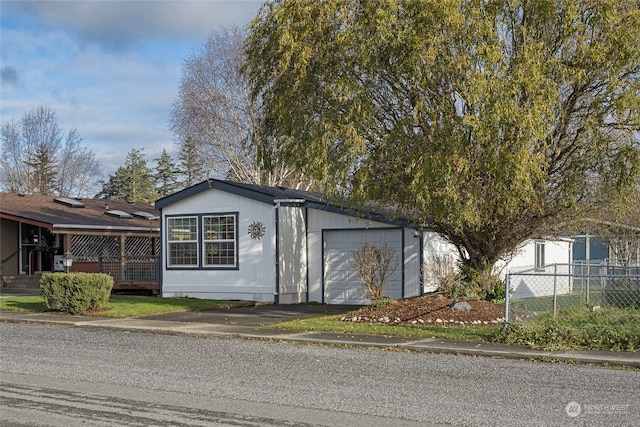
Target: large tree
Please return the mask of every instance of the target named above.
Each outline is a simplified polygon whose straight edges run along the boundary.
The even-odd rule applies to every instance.
[[[148,167],[147,162],[143,153],[143,149],[132,149],[127,155],[124,165],[119,167],[113,175],[109,175],[109,181],[101,181],[102,189],[95,197],[100,198],[129,201],[134,202],[152,202],[159,198],[155,188],[156,182],[152,169]]]
[[[244,182],[268,185],[278,185],[294,180],[295,175],[287,165],[281,163],[270,169],[263,168],[260,154],[272,155],[272,151],[260,153],[256,143],[261,133],[261,117],[258,99],[251,99],[248,82],[240,70],[244,60],[243,45],[246,33],[240,28],[235,27],[211,33],[202,50],[184,61],[178,96],[172,108],[170,119],[172,131],[178,136],[178,151],[189,157],[197,154],[201,170],[206,170],[210,176]]]
[[[246,49],[246,70],[254,95],[262,100],[266,141],[279,140],[283,160],[320,181],[328,194],[347,197],[353,202],[374,202],[395,209],[445,236],[459,251],[463,275],[481,283],[497,260],[515,250],[521,242],[577,217],[594,197],[593,189],[605,186],[618,190],[628,185],[639,167],[640,85],[640,11],[636,0],[487,0],[279,1],[264,4],[250,26]]]
[[[164,197],[173,193],[179,190],[178,176],[179,174],[171,156],[164,148],[159,158],[154,159],[156,163],[155,171],[156,189],[159,197]]]
[[[4,191],[37,194],[68,196],[86,196],[96,183],[96,172],[100,168],[93,151],[81,145],[82,139],[75,128],[64,135],[58,123],[54,110],[49,107],[41,106],[24,115],[19,122],[14,120],[4,123],[1,130],[2,140],[1,175],[1,184]]]
[[[178,145],[179,163],[179,171],[181,178],[180,183],[183,188],[190,187],[208,178],[207,173],[203,168],[203,164],[200,158],[198,143],[188,137]]]

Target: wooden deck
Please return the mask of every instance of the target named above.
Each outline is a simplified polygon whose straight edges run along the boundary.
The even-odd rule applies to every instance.
[[[156,281],[122,281],[114,280],[114,285],[111,293],[131,293],[157,295],[160,293],[160,284]],[[26,275],[14,276],[2,276],[2,280],[0,282],[0,286],[4,289],[28,289],[39,290],[40,288],[39,284],[40,274],[30,276]]]
[[[151,282],[115,282],[113,288],[112,293],[144,293],[152,295],[158,295],[160,292],[160,284]]]

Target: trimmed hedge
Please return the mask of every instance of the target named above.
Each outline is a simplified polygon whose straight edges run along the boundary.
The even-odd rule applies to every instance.
[[[108,275],[100,273],[46,273],[42,275],[39,283],[46,306],[51,310],[56,310],[66,312],[73,314],[81,314],[88,310],[96,309],[104,307],[109,299],[114,282],[112,277]]]

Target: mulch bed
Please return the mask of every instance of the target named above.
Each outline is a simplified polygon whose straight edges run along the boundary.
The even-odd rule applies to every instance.
[[[453,311],[450,307],[453,302],[462,301],[445,297],[439,294],[402,299],[381,307],[368,306],[356,311],[349,313],[342,317],[342,321],[384,323],[437,324],[461,324],[484,325],[494,325],[502,323],[504,319],[504,305],[485,301],[466,301],[472,308],[468,311]]]

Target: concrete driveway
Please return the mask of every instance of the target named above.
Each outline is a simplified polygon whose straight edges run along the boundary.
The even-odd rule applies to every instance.
[[[308,304],[278,305],[268,304],[264,305],[226,309],[216,309],[194,312],[162,314],[144,317],[144,319],[157,320],[202,323],[245,326],[263,326],[286,321],[329,315],[337,315],[358,309],[362,306],[344,305]]]

